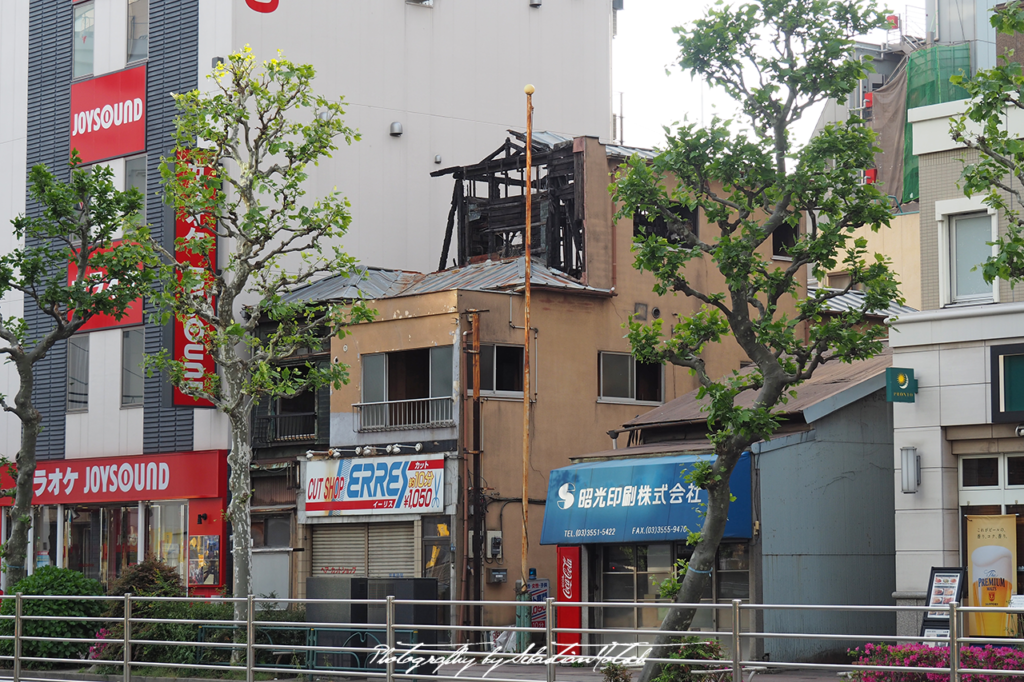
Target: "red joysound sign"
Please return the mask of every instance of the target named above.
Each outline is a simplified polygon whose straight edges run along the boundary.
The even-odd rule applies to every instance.
[[[71,84],[70,149],[77,149],[83,164],[145,151],[146,81],[146,66],[134,68]]]

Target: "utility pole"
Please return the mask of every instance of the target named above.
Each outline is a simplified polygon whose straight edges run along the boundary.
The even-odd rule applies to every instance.
[[[524,345],[523,414],[522,487],[522,506],[523,526],[521,542],[521,556],[522,590],[524,595],[528,593],[528,562],[527,558],[528,538],[529,472],[530,448],[530,335],[531,331],[530,312],[531,298],[532,184],[531,180],[532,164],[532,96],[535,91],[534,85],[526,85],[524,89],[527,101],[526,165],[525,170],[525,229],[524,233],[525,259]]]

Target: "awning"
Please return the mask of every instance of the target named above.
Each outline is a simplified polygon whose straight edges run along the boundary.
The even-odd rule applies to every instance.
[[[684,477],[700,460],[713,461],[714,455],[677,455],[666,457],[610,460],[578,464],[551,471],[541,540],[541,544],[573,545],[599,543],[656,542],[686,539],[689,533],[702,530],[707,492],[687,482]],[[752,538],[751,465],[749,453],[743,453],[730,478],[730,490],[736,499],[731,503],[724,538]]]

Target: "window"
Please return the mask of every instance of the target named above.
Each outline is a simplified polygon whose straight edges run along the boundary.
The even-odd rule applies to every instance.
[[[773,256],[777,258],[786,258],[790,257],[789,251],[796,243],[798,236],[798,231],[797,226],[786,223],[777,226],[771,235]]]
[[[972,487],[993,487],[999,485],[999,457],[979,457],[977,458],[963,458],[961,470],[961,487],[965,488]]]
[[[67,394],[67,408],[69,412],[88,411],[89,363],[89,335],[82,335],[69,338],[67,349],[67,375],[68,379]]]
[[[359,406],[359,431],[371,431],[409,428],[450,426],[454,420],[452,395],[453,345],[366,355],[362,356],[362,402]]]
[[[149,18],[149,0],[128,0],[127,11],[128,18],[127,33],[127,63],[148,58]]]
[[[662,399],[662,365],[648,364],[636,361],[631,354],[623,353],[599,352],[600,398],[609,399],[660,403]]]
[[[132,188],[137,189],[141,194],[143,198],[142,208],[139,218],[139,223],[145,223],[146,217],[146,205],[147,189],[146,185],[147,173],[146,165],[147,161],[147,156],[140,156],[131,158],[125,160],[125,190]]]
[[[291,517],[287,515],[279,515],[254,518],[251,523],[252,547],[291,547]]]
[[[488,344],[480,344],[480,392],[503,393],[517,393],[521,395],[523,390],[523,347]],[[467,388],[473,390],[473,370],[471,361],[467,365]]]
[[[634,217],[633,226],[634,224],[633,234],[634,238],[647,236],[652,234],[672,241],[680,241],[679,235],[669,235],[668,225],[663,215],[659,214],[652,215],[644,212],[638,212]],[[695,236],[699,236],[699,222],[698,211],[679,204],[673,204],[670,209],[673,214],[677,216],[681,223],[687,227]]]
[[[122,331],[122,389],[121,406],[141,406],[144,401],[144,377],[142,368],[145,336],[143,328],[137,328]]]
[[[92,75],[94,59],[95,2],[90,1],[73,5],[73,78],[80,78]]]
[[[1024,344],[1010,344],[991,347],[990,366],[992,417],[993,423],[1024,422]]]
[[[991,248],[988,243],[992,240],[991,229],[991,217],[985,213],[972,215],[954,216],[950,221],[950,233],[949,240],[951,301],[956,302],[992,300],[992,286],[984,281],[980,267],[991,254]]]

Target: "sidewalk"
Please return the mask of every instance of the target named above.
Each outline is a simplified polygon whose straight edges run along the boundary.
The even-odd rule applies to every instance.
[[[513,664],[506,664],[486,674],[487,668],[476,666],[459,673],[460,668],[456,666],[442,666],[438,672],[438,678],[477,678],[519,680],[543,682],[546,678],[546,668],[542,666]],[[802,670],[776,672],[768,671],[756,672],[751,682],[837,682],[841,679],[836,673],[828,671]],[[557,682],[598,682],[604,679],[602,673],[589,668],[580,668],[557,666],[555,673]],[[639,676],[639,669],[632,669],[635,681]],[[750,672],[745,672],[743,676],[745,682],[750,678]]]

